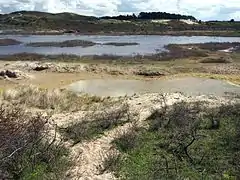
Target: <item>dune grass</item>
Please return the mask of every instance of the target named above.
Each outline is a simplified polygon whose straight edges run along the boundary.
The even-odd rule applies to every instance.
[[[0,94],[2,94],[1,98],[6,101],[8,101],[14,103],[23,105],[30,108],[35,107],[33,108],[46,109],[51,109],[57,111],[63,112],[64,111],[69,111],[71,112],[84,109],[85,108],[90,105],[92,105],[95,103],[100,103],[108,100],[105,99],[105,100],[99,97],[94,96],[82,95],[78,95],[75,93],[69,91],[56,89],[51,90],[40,88],[33,86],[21,86],[16,89],[5,90]]]

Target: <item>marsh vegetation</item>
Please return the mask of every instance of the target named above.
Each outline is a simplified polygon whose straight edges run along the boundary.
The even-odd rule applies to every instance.
[[[90,41],[82,40],[65,40],[67,41],[59,42],[34,42],[26,44],[26,46],[37,47],[74,47],[79,46],[84,47],[88,47],[96,45],[96,43]]]
[[[0,46],[4,46],[17,45],[21,44],[23,42],[18,41],[14,39],[0,39]]]

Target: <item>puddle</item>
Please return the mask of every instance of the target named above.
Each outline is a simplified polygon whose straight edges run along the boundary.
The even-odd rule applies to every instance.
[[[131,96],[135,93],[139,94],[144,93],[167,93],[182,92],[188,95],[209,95],[224,96],[226,92],[231,93],[240,93],[240,88],[232,84],[223,81],[211,79],[201,78],[178,78],[180,79],[157,80],[132,80],[110,79],[105,79],[83,80],[79,81],[68,86],[68,89],[75,92],[87,93],[92,95],[103,96],[123,96],[127,95]]]

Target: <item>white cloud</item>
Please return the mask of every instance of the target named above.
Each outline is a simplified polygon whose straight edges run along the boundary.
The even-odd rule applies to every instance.
[[[122,13],[135,13],[143,11],[160,11],[176,13],[181,13],[193,15],[200,19],[223,19],[228,20],[232,18],[240,20],[240,0],[204,0],[198,1],[200,0],[0,0],[0,13],[6,13],[19,10],[35,10],[51,12],[55,13],[60,12],[72,12],[80,14],[93,15],[99,16],[106,15],[114,15]]]

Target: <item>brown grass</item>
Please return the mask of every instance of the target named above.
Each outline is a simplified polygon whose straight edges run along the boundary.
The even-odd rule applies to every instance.
[[[78,96],[77,94],[67,91],[62,91],[58,89],[49,90],[45,89],[43,89],[33,86],[23,86],[16,89],[10,90],[6,90],[2,92],[2,99],[6,101],[13,102],[17,104],[21,104],[27,106],[27,107],[31,107],[43,109],[51,109],[57,111],[75,111],[83,109],[86,107],[91,104],[98,103],[103,101],[104,100],[100,98],[95,96],[90,96],[84,95]]]

